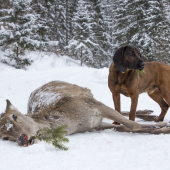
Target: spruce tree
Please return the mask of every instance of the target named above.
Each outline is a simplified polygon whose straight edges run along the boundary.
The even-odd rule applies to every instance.
[[[95,41],[93,35],[92,37],[93,32],[91,23],[92,17],[90,16],[89,9],[90,5],[84,1],[83,0],[79,0],[77,5],[76,12],[75,12],[72,20],[73,24],[73,38],[70,40],[68,45],[67,48],[72,56],[75,56],[75,59],[81,60],[81,65],[84,63],[88,65],[92,65],[94,64],[93,55],[93,48],[98,45],[93,42]]]
[[[17,68],[21,68],[25,66],[25,65],[29,65],[31,61],[28,59],[22,57],[23,54],[26,49],[31,50],[35,50],[40,48],[42,44],[41,43],[41,42],[37,40],[37,35],[36,28],[37,30],[36,23],[36,16],[32,14],[32,10],[30,7],[30,2],[29,2],[25,0],[19,1],[21,0],[12,0],[14,1],[10,1],[10,8],[1,10],[0,12],[3,13],[4,16],[0,18],[3,23],[4,26],[1,26],[0,40],[0,45],[2,50],[6,51],[7,55],[6,55],[9,59],[2,61],[16,67]]]
[[[169,24],[167,21],[166,15],[164,12],[164,6],[162,0],[153,0],[149,1],[145,0],[136,0],[138,1],[129,0],[125,1],[121,0],[116,5],[114,13],[114,35],[113,33],[114,39],[114,44],[116,44],[115,50],[121,46],[129,44],[135,45],[140,48],[140,49],[143,54],[145,61],[150,61],[157,60],[165,62],[165,56],[169,56],[169,51],[168,53],[169,45],[169,38],[170,34],[169,29]]]
[[[170,63],[169,57],[170,57],[169,51],[170,45],[170,29],[169,31],[170,24],[167,19],[167,17],[165,11],[165,7],[162,0],[151,0],[153,1],[148,1],[148,8],[146,11],[147,16],[145,19],[145,29],[149,38],[149,42],[147,46],[147,47],[149,51],[149,56],[147,53],[146,55],[150,61],[154,57],[160,61],[161,62]]]
[[[93,18],[92,22],[93,32],[93,36],[95,40],[95,43],[98,44],[94,49],[93,52],[93,56],[95,63],[95,65],[94,66],[99,68],[107,66],[106,67],[110,66],[109,65],[109,62],[111,59],[112,54],[111,51],[112,46],[111,41],[111,37],[107,32],[108,23],[104,20],[103,14],[103,10],[104,6],[102,5],[102,1],[100,0],[92,0],[93,4],[92,8],[90,13],[91,13]],[[95,12],[92,12],[93,11]]]
[[[59,46],[62,51],[63,51],[66,44],[66,38],[65,34],[66,30],[65,15],[65,1],[61,0],[49,0],[48,4],[47,2],[48,14],[48,25],[50,29],[49,32],[49,39],[53,41],[59,41]]]
[[[69,40],[71,40],[73,36],[73,25],[72,20],[73,16],[76,11],[76,8],[78,0],[65,0],[65,7],[66,13],[65,11],[66,15],[65,17],[66,27],[66,47],[68,44]]]

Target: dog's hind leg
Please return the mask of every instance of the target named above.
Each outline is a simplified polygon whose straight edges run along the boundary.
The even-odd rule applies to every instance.
[[[148,94],[154,101],[158,103],[161,108],[161,113],[155,120],[156,122],[163,121],[166,114],[168,110],[169,106],[165,101],[167,99],[164,100],[162,96],[159,91],[155,90],[157,91],[155,91],[152,93],[150,94],[149,92]]]

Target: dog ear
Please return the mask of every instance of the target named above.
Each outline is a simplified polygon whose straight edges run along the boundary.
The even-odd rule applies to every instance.
[[[118,70],[122,72],[126,72],[127,68],[124,61],[124,52],[126,47],[122,47],[118,49],[115,53],[113,57],[113,61],[115,65],[115,66]]]

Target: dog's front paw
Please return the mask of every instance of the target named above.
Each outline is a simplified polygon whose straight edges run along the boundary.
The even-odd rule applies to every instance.
[[[161,122],[159,121],[163,122],[164,118],[157,117],[154,121],[157,122]]]

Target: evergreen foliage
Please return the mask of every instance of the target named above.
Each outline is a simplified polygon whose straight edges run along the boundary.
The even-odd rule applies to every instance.
[[[71,54],[71,55],[75,56],[75,59],[77,59],[81,60],[81,66],[83,62],[84,63],[87,63],[85,64],[90,65],[94,63],[93,58],[92,49],[94,49],[94,47],[98,45],[93,42],[95,41],[93,36],[92,25],[91,20],[92,22],[92,16],[91,16],[89,11],[90,5],[87,5],[85,1],[83,0],[79,0],[78,3],[77,7],[72,20],[73,22],[73,37],[69,42],[68,47],[67,47]]]
[[[61,55],[65,54],[75,59],[81,60],[81,64],[85,64],[97,68],[108,67],[114,52],[121,46],[129,44],[131,45],[135,45],[140,49],[145,61],[159,61],[170,64],[170,54],[169,50],[170,46],[170,1],[164,0],[97,0],[5,0],[7,1],[0,0],[0,50],[5,51],[6,57],[0,59],[0,61],[9,64],[18,68],[22,68],[32,63],[29,59],[23,57],[26,50],[36,50],[51,51]]]
[[[107,32],[108,23],[106,22],[105,21],[104,16],[103,18],[103,13],[102,8],[104,8],[101,0],[92,0],[93,4],[93,9],[92,7],[91,11],[95,10],[94,11],[93,13],[91,12],[93,14],[93,18],[92,25],[93,35],[95,42],[98,45],[94,47],[93,52],[93,56],[95,64],[95,66],[99,68],[103,67],[107,67],[109,66],[109,62],[111,59],[112,55],[111,50],[112,46],[111,41],[111,37]]]
[[[65,35],[66,28],[65,19],[65,9],[64,4],[65,6],[65,1],[59,0],[49,0],[46,7],[47,7],[48,14],[47,17],[47,21],[49,29],[49,39],[53,41],[59,40],[59,48],[63,50],[66,44],[66,40],[64,35]]]
[[[149,1],[145,0],[135,0],[137,1],[130,0],[124,1],[120,0],[116,7],[117,10],[114,11],[115,15],[115,22],[114,27],[115,33],[112,35],[115,37],[114,42],[117,48],[123,45],[129,44],[133,44],[140,48],[142,53],[144,54],[145,60],[150,61],[157,60],[161,61],[166,62],[165,56],[169,56],[169,47],[170,43],[169,38],[170,34],[169,25],[170,24],[167,20],[166,15],[164,12],[164,6],[162,0],[153,0]]]
[[[68,132],[66,130],[67,126],[65,125],[66,126],[61,126],[55,129],[49,129],[45,128],[37,131],[35,136],[33,136],[29,139],[32,140],[37,139],[41,141],[43,141],[49,144],[51,144],[56,148],[58,148],[62,150],[67,150],[69,149],[62,144],[65,143],[69,142],[68,137],[67,139],[64,135]]]
[[[28,59],[22,58],[26,49],[33,50],[39,49],[40,48],[42,44],[41,42],[37,40],[37,28],[35,24],[36,24],[36,16],[32,14],[32,10],[30,6],[30,2],[25,0],[19,1],[21,0],[12,0],[14,1],[10,1],[10,8],[8,9],[4,9],[0,10],[2,17],[0,18],[3,23],[1,27],[0,34],[0,45],[2,50],[7,51],[7,55],[6,56],[10,59],[8,60],[3,60],[3,62],[8,63],[11,65],[13,65],[17,68],[22,68],[26,65],[32,64],[30,63],[32,62]]]
[[[99,68],[104,67],[108,67],[109,66],[109,62],[111,59],[111,50],[112,44],[110,43],[111,39],[111,37],[107,32],[107,24],[104,20],[103,16],[102,15],[102,5],[100,0],[91,1],[87,2],[82,0],[79,0],[77,5],[76,12],[74,12],[74,15],[72,20],[73,26],[73,36],[71,40],[69,42],[68,47],[67,47],[70,52],[72,56],[76,55],[76,59],[80,59],[81,61],[81,66],[83,62],[87,65],[91,65],[91,66]]]

